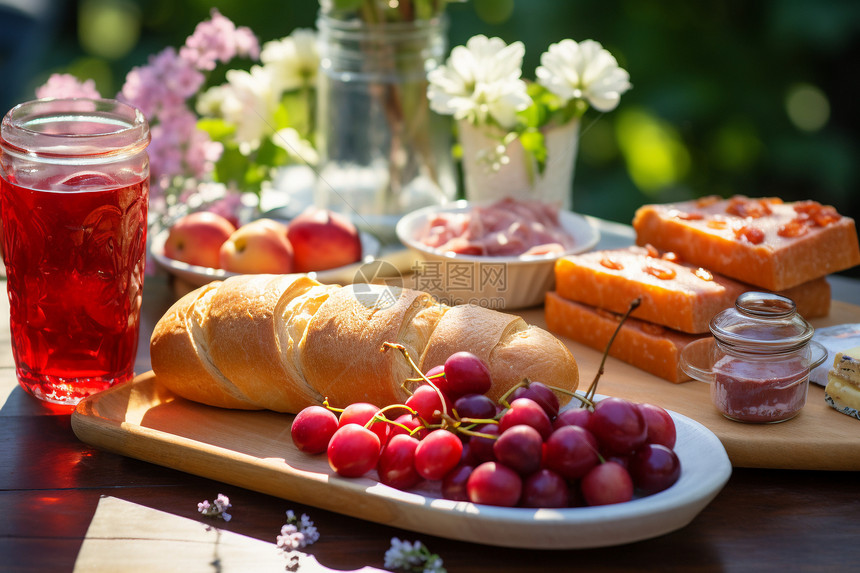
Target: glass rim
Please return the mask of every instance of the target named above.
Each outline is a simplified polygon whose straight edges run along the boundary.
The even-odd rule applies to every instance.
[[[150,132],[148,122],[140,109],[128,103],[108,98],[74,98],[42,98],[19,103],[4,116],[0,125],[0,149],[12,153],[29,156],[46,157],[104,156],[133,154],[142,151],[150,143]],[[88,133],[60,132],[54,134],[36,127],[52,121],[74,123],[88,118],[101,118],[97,123],[106,126],[104,130]]]

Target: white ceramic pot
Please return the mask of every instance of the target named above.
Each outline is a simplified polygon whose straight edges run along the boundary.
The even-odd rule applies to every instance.
[[[466,199],[472,202],[486,202],[509,196],[524,200],[539,200],[557,205],[564,210],[572,210],[572,187],[579,136],[579,120],[548,129],[544,133],[548,154],[546,169],[542,175],[538,173],[536,162],[526,154],[518,138],[508,145],[505,153],[510,161],[494,172],[487,163],[480,160],[482,153],[491,150],[499,145],[498,140],[490,136],[485,128],[477,127],[465,121],[459,122],[459,137],[462,148]]]

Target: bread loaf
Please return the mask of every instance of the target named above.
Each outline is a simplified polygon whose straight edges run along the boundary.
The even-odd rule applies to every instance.
[[[488,363],[494,384],[488,395],[495,399],[525,377],[572,391],[578,386],[578,365],[566,346],[546,331],[528,324],[522,318],[471,305],[446,307],[424,292],[381,285],[360,284],[347,286],[323,285],[304,275],[241,275],[205,285],[178,300],[156,324],[150,346],[152,368],[158,381],[179,396],[213,406],[242,409],[263,409],[293,413],[325,399],[338,408],[361,400],[381,406],[404,401],[409,395],[402,382],[417,375],[399,350],[381,351],[384,342],[401,343],[424,372],[442,363],[456,351],[472,351]]]

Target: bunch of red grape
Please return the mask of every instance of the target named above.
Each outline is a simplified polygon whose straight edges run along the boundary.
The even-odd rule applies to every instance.
[[[618,503],[631,500],[635,494],[647,495],[662,491],[676,482],[682,468],[673,450],[677,433],[671,416],[660,406],[610,397],[591,405],[559,411],[559,398],[551,388],[539,382],[526,380],[496,403],[485,394],[491,387],[490,371],[480,358],[466,351],[451,355],[443,366],[430,370],[404,403],[381,408],[367,403],[351,404],[336,414],[331,407],[311,406],[297,413],[290,432],[299,451],[314,454],[326,452],[331,468],[342,477],[360,477],[375,469],[382,483],[405,491],[425,480],[441,481],[441,494],[447,499],[500,506],[543,507],[564,507]]]

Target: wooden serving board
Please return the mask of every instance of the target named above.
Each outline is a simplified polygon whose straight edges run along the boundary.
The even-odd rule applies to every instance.
[[[680,432],[676,449],[684,467],[680,481],[666,492],[605,508],[572,508],[560,510],[530,510],[522,508],[496,508],[440,499],[438,485],[412,492],[400,492],[379,484],[372,476],[354,479],[341,478],[331,471],[324,456],[308,456],[294,449],[289,431],[292,416],[268,411],[238,411],[210,407],[178,398],[160,385],[152,372],[81,402],[72,418],[72,427],[79,439],[106,450],[287,499],[410,530],[479,543],[537,548],[581,548],[627,543],[667,533],[688,524],[722,488],[733,466],[822,470],[860,470],[860,422],[825,405],[822,387],[811,385],[807,407],[794,420],[774,425],[748,425],[729,421],[716,412],[710,401],[708,385],[700,382],[675,385],[609,357],[597,393],[656,403],[672,411]],[[588,386],[600,365],[601,353],[563,338],[579,362],[582,390]],[[860,322],[860,307],[834,302],[832,317],[839,317],[839,322]],[[530,323],[544,326],[543,309],[531,309],[520,314]],[[816,323],[822,327],[837,322],[832,318]]]
[[[463,541],[508,547],[563,549],[599,547],[629,543],[662,535],[686,526],[715,497],[729,479],[732,468],[723,446],[715,435],[698,422],[676,413],[672,415],[679,433],[675,449],[683,469],[679,480],[671,487],[659,493],[608,506],[546,509],[496,507],[442,499],[439,482],[424,482],[407,493],[381,484],[375,471],[359,478],[343,478],[329,468],[326,456],[299,453],[290,436],[291,415],[265,411],[230,410],[206,406],[178,398],[159,384],[151,371],[128,383],[94,395],[81,402],[72,416],[72,428],[81,440],[106,450],[301,503],[400,528]]]
[[[711,401],[709,384],[696,381],[674,384],[610,357],[607,361],[598,388],[598,393],[626,398],[639,402],[652,402],[700,422],[717,435],[725,448],[734,467],[818,470],[860,470],[860,421],[837,411],[825,403],[823,387],[810,383],[807,404],[795,418],[778,424],[746,424],[730,421],[717,412]],[[602,353],[560,336],[572,351],[580,368],[580,390],[587,388],[599,368]],[[809,321],[817,328],[846,323],[860,323],[860,307],[833,300],[829,317]],[[520,313],[527,322],[545,328],[543,308]]]

